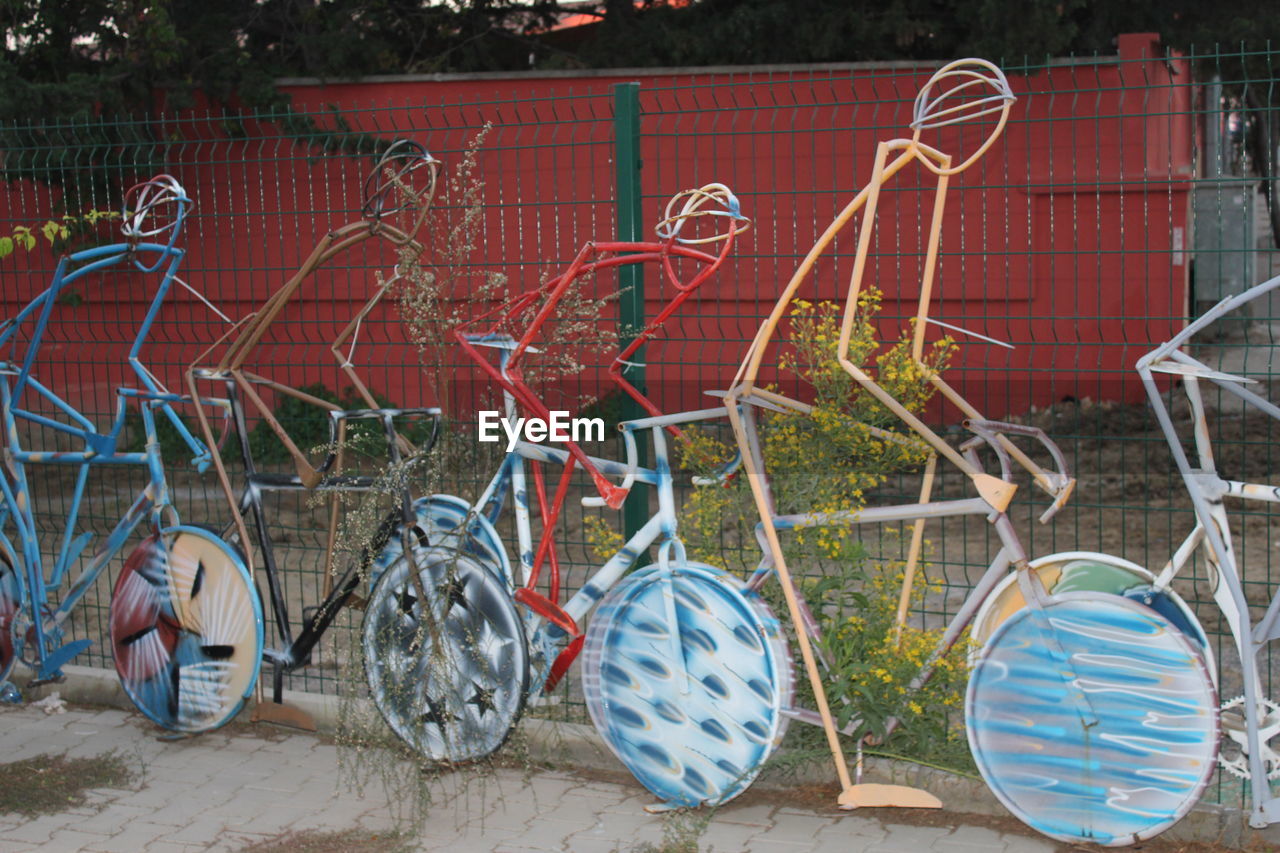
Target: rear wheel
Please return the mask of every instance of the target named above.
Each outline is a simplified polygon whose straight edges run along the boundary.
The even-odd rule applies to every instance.
[[[14,559],[7,546],[0,542],[0,682],[7,680],[11,675],[18,656],[12,629],[22,601],[21,585],[18,577]]]
[[[191,733],[213,730],[236,716],[255,686],[264,643],[262,605],[241,557],[219,537],[202,528],[182,526],[165,530],[144,540],[129,556],[116,584],[111,603],[109,633],[117,672],[127,695],[146,716],[164,728]]]

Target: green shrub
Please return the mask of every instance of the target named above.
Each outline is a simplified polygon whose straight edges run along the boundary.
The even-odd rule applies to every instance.
[[[163,462],[169,466],[180,466],[188,464],[194,455],[190,447],[167,416],[160,411],[155,411],[156,433]],[[121,437],[121,449],[125,452],[144,452],[146,443],[146,433],[141,412],[136,407],[128,409]],[[200,439],[199,427],[192,419],[179,415],[179,419],[192,436]]]
[[[282,395],[272,413],[300,450],[306,453],[317,452],[328,445],[330,437],[329,427],[330,417],[327,410],[292,396]],[[353,419],[346,422],[345,449],[379,460],[388,459],[388,448],[381,422],[375,419]],[[260,420],[249,433],[248,443],[256,465],[289,462],[289,453],[265,420]],[[340,396],[319,382],[298,388],[301,392],[349,410],[370,408],[367,403],[353,388],[347,388]],[[430,419],[409,424],[397,423],[405,437],[416,445],[421,447],[431,434]],[[371,392],[379,408],[398,408],[393,402],[376,392]]]

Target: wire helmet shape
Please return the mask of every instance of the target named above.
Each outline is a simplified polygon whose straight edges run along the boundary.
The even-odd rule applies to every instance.
[[[362,216],[376,226],[392,215],[411,210],[414,215],[405,231],[405,240],[392,239],[399,243],[413,237],[421,226],[435,192],[441,161],[435,158],[418,142],[402,138],[389,146],[382,154],[364,182]]]
[[[738,197],[723,183],[711,183],[698,188],[684,190],[676,194],[668,201],[662,219],[655,225],[655,233],[661,239],[674,241],[684,245],[702,245],[724,241],[735,235],[745,233],[751,226],[751,220],[742,214]],[[682,231],[689,222],[697,218],[706,216],[727,218],[731,221],[725,229],[706,236],[681,235]]]
[[[164,250],[154,264],[149,266],[139,261],[134,262],[145,272],[153,272],[173,248],[193,203],[183,186],[173,177],[167,174],[160,174],[149,180],[135,185],[124,194],[121,231],[132,247],[144,242],[162,245]]]
[[[980,146],[961,163],[943,168],[924,160],[930,169],[939,175],[952,175],[965,170],[986,152],[1003,131],[1011,108],[1016,98],[1003,71],[990,61],[974,58],[965,58],[948,63],[933,74],[918,93],[914,102],[911,126],[914,141],[919,142],[922,131],[942,128],[973,121],[998,113],[998,118]]]

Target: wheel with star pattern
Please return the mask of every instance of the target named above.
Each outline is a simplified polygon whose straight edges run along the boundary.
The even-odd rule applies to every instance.
[[[361,629],[366,676],[372,699],[393,732],[427,760],[456,762],[480,759],[495,752],[505,741],[523,711],[529,680],[529,658],[522,621],[504,581],[471,552],[443,545],[424,545],[412,549],[412,561],[403,554],[381,574],[368,604]]]

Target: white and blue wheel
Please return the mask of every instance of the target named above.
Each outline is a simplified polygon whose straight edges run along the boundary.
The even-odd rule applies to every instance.
[[[1008,616],[987,641],[972,672],[966,699],[966,722],[971,750],[980,772],[998,799],[1020,820],[1045,835],[1069,843],[1090,842],[1105,846],[1129,845],[1159,834],[1183,817],[1199,799],[1215,767],[1219,740],[1218,700],[1202,651],[1171,622],[1154,610],[1115,594],[1070,593],[1051,598],[1042,610],[1026,607]],[[1066,654],[1063,661],[1054,654],[1057,646]]]
[[[488,568],[510,587],[512,580],[511,566],[500,536],[488,519],[473,512],[471,505],[461,498],[444,494],[436,494],[418,498],[412,505],[414,528],[412,533],[419,546],[446,546],[458,548]],[[396,523],[385,545],[370,565],[370,584],[374,585],[382,573],[400,560],[403,554],[403,523]]]
[[[688,807],[726,802],[746,790],[781,739],[786,724],[780,710],[790,704],[792,681],[789,656],[777,622],[763,602],[738,579],[705,565],[682,563],[665,572],[654,566],[632,573],[604,598],[586,633],[582,673],[584,695],[593,722],[614,753],[645,787],[668,804]],[[675,625],[668,620],[673,608]]]
[[[255,687],[264,643],[263,608],[241,555],[216,535],[199,527],[177,526],[145,539],[129,556],[115,586],[110,605],[109,633],[115,665],[122,685],[129,698],[151,721],[174,731],[196,733],[216,729],[236,716]]]
[[[506,740],[523,711],[529,683],[529,657],[522,620],[505,582],[469,550],[443,546],[414,547],[411,561],[403,554],[383,571],[367,605],[362,627],[362,646],[366,676],[372,699],[392,731],[417,753],[428,760],[457,762],[480,759],[494,753]]]

